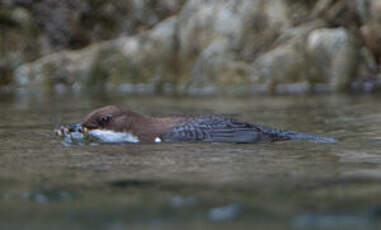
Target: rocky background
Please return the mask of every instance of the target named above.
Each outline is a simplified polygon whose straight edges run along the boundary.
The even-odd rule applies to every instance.
[[[213,94],[222,92],[236,94],[321,92],[353,91],[358,92],[375,92],[381,90],[381,1],[377,0],[191,0],[108,0],[0,0],[0,91],[12,92],[19,88],[39,87],[58,93],[73,89],[80,90],[93,89],[118,90],[128,92],[192,94]]]

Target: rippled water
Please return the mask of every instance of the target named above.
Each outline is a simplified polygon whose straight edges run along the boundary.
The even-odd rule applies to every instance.
[[[223,229],[242,228],[275,229],[365,229],[379,229],[381,225],[381,96],[358,96],[242,97],[238,98],[218,97],[181,98],[113,95],[86,95],[44,96],[32,93],[0,98],[0,229],[124,229],[131,227],[142,229]],[[108,104],[115,104],[150,115],[201,114],[215,113],[232,115],[242,120],[271,127],[299,131],[339,139],[338,144],[324,144],[302,141],[293,141],[254,145],[236,144],[183,143],[171,144],[134,144],[66,147],[53,132],[55,124],[81,121],[86,114],[93,109]]]

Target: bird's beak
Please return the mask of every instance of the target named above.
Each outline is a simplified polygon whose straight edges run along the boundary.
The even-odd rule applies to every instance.
[[[82,133],[87,133],[87,128],[83,127],[82,124],[78,123],[74,123],[76,124],[69,124],[63,125],[58,128],[54,130],[57,136],[62,136],[64,137],[70,134],[71,133],[77,132]]]

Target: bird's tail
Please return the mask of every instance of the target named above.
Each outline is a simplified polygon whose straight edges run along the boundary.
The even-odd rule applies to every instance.
[[[260,131],[271,139],[271,141],[292,140],[306,140],[321,143],[334,143],[339,142],[335,139],[312,135],[299,132],[283,130],[279,130],[261,127],[256,127],[261,130]]]

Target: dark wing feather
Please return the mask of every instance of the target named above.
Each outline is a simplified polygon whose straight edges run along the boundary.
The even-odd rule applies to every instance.
[[[219,142],[253,143],[259,141],[261,137],[260,130],[255,126],[251,124],[239,121],[234,119],[221,116],[210,115],[208,116],[201,116],[195,117],[187,122],[172,129],[164,138],[165,141],[196,141]]]

